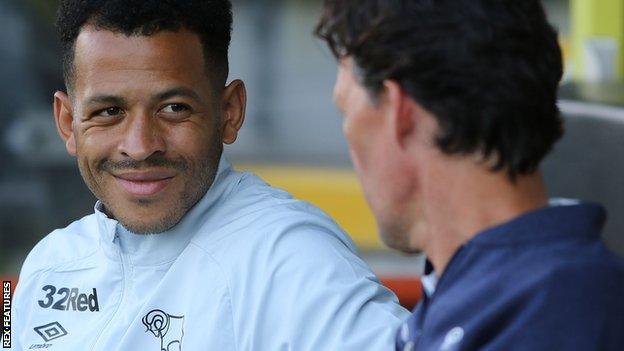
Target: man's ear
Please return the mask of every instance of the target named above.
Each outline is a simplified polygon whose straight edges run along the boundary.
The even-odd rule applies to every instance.
[[[240,80],[235,80],[225,87],[223,94],[222,107],[222,142],[226,144],[233,144],[237,138],[238,132],[242,126],[245,117],[246,101],[246,91],[244,83]]]
[[[389,121],[392,133],[399,146],[405,147],[410,137],[415,136],[416,126],[416,122],[414,117],[415,107],[415,103],[406,91],[402,88],[398,82],[391,80],[386,80],[384,83],[384,92],[381,97],[381,102],[386,110],[385,114],[389,116]]]
[[[73,115],[70,98],[65,92],[57,91],[54,95],[54,115],[58,133],[65,143],[67,151],[70,155],[75,156],[76,154],[76,144],[73,131]]]

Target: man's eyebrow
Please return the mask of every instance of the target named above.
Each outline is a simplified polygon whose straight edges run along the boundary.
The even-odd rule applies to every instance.
[[[169,99],[173,97],[186,97],[198,101],[202,100],[200,96],[194,91],[188,88],[182,87],[175,87],[170,89],[166,90],[155,95],[152,100],[156,102],[165,100]]]
[[[107,104],[121,106],[125,106],[127,102],[124,98],[118,96],[110,95],[96,95],[91,97],[90,97],[86,100],[86,104],[88,105],[95,104]]]

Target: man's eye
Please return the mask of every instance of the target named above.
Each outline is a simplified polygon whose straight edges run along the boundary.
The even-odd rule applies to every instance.
[[[169,104],[165,106],[161,109],[161,112],[168,113],[177,113],[186,112],[190,109],[185,105],[181,104],[177,104],[173,103],[175,104]]]
[[[123,113],[123,111],[121,108],[117,107],[111,107],[99,111],[99,112],[95,113],[100,116],[109,117],[117,116]]]

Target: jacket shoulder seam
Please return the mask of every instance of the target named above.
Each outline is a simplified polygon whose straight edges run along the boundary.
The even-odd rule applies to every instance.
[[[222,266],[216,258],[207,250],[191,240],[190,244],[196,247],[206,254],[209,258],[209,259],[213,261],[223,276],[226,283],[226,287],[228,296],[228,302],[231,313],[232,330],[234,335],[234,339],[235,351],[239,350],[238,341],[239,343],[238,334],[234,321],[234,307],[232,302],[232,298],[231,283],[229,277],[226,273]]]

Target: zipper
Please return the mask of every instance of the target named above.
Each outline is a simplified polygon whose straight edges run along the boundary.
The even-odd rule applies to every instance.
[[[121,247],[117,244],[117,248],[120,259],[121,264],[122,282],[121,293],[121,297],[114,312],[109,320],[99,333],[94,344],[91,349],[92,351],[97,350],[100,343],[102,337],[105,333],[111,326],[113,321],[117,318],[119,314],[122,309],[121,307],[125,304],[126,298],[126,291],[129,284],[129,278],[130,274],[127,273],[128,261],[126,255],[122,252]]]

